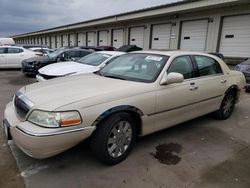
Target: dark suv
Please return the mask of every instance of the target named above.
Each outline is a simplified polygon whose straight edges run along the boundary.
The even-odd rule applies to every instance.
[[[38,69],[45,66],[49,64],[55,63],[61,61],[75,61],[91,53],[93,53],[92,52],[88,50],[78,49],[59,49],[51,53],[46,56],[44,56],[32,58],[27,59],[22,62],[22,72],[27,75],[34,75],[38,73]]]

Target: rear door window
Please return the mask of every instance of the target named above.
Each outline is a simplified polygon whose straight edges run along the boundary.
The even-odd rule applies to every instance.
[[[221,74],[222,72],[221,66],[220,65],[217,61],[212,58],[206,56],[202,56],[201,55],[197,56],[194,56],[195,61],[196,61],[199,73],[200,78],[201,77],[204,76],[208,76],[212,75]]]

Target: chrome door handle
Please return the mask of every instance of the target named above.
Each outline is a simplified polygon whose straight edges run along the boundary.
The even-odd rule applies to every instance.
[[[226,83],[228,81],[224,79],[223,80],[222,78],[221,83]]]
[[[190,86],[189,90],[193,91],[198,89],[200,87],[196,86]]]

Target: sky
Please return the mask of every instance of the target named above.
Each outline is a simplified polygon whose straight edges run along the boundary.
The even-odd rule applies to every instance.
[[[181,0],[0,0],[0,37],[4,37],[45,29],[87,20],[92,19],[98,18],[111,15],[140,9],[164,4],[179,1]]]

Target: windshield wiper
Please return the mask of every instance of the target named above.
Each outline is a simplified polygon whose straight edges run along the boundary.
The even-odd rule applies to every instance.
[[[100,74],[99,72],[100,75],[105,77],[117,79],[123,80],[127,80],[124,78],[119,76],[107,74]]]

